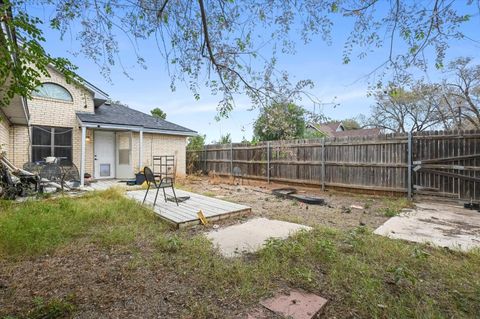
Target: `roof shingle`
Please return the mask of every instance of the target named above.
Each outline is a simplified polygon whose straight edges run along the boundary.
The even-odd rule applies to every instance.
[[[149,129],[175,131],[185,133],[192,133],[192,135],[198,133],[192,130],[159,118],[154,117],[152,116],[120,104],[103,104],[95,109],[95,114],[87,113],[77,112],[77,116],[82,122],[89,123],[111,124],[120,125],[137,126]]]

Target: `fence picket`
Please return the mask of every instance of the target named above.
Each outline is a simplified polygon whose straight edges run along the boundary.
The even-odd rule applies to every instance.
[[[253,146],[246,144],[216,145],[206,145],[203,150],[187,152],[187,166],[190,171],[214,171],[220,175],[231,175],[233,166],[238,166],[245,177],[262,179],[268,181],[296,182],[317,185],[324,189],[328,187],[337,187],[372,190],[403,192],[408,196],[411,191],[415,194],[437,194],[441,196],[452,197],[475,201],[480,201],[480,170],[475,169],[480,160],[480,129],[467,131],[448,131],[418,132],[411,134],[402,133],[381,135],[373,137],[327,138],[308,140],[280,141],[261,142]]]

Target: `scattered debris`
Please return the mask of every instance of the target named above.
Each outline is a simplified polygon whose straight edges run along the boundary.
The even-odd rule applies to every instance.
[[[314,205],[325,205],[325,200],[322,198],[311,195],[307,195],[291,194],[293,195],[289,195],[291,199],[294,199],[301,202]]]
[[[352,212],[351,208],[343,206],[341,208],[341,213],[348,214],[352,213]]]
[[[363,210],[365,208],[363,206],[355,205],[350,205],[350,208],[355,209]]]
[[[465,209],[476,210],[480,211],[480,203],[475,203],[471,202],[469,203],[465,203],[464,206]]]
[[[293,188],[277,188],[279,189],[274,189],[273,188],[272,193],[278,197],[284,198],[287,199],[293,199],[304,203],[318,205],[324,205],[326,204],[324,199],[316,196],[306,194],[304,195],[297,194],[297,189]]]
[[[190,199],[190,196],[178,196],[180,197],[176,197],[176,201],[179,203],[184,202]],[[173,197],[169,196],[168,198],[167,196],[167,200],[173,202],[175,202],[175,197]]]
[[[207,225],[208,223],[208,221],[204,215],[201,209],[197,214],[197,216],[198,216],[200,220],[203,225]]]
[[[279,188],[277,189],[273,189],[272,192],[275,196],[283,198],[288,198],[289,195],[294,194],[298,191],[294,188]]]
[[[375,199],[378,197],[372,196],[373,200],[366,200],[370,204],[363,210],[352,209],[351,214],[341,214],[341,206],[349,207],[351,205],[363,205],[364,197],[339,193],[333,191],[326,193],[314,188],[305,188],[306,193],[324,198],[327,204],[323,206],[297,203],[297,205],[292,205],[293,201],[283,199],[271,193],[273,189],[293,187],[301,191],[300,187],[277,184],[273,183],[266,188],[267,184],[261,181],[249,181],[252,183],[243,187],[245,191],[239,192],[234,191],[237,186],[228,184],[211,185],[205,176],[200,184],[193,185],[189,185],[191,191],[201,194],[204,192],[211,192],[215,193],[215,197],[224,195],[226,200],[243,204],[252,208],[256,215],[272,219],[279,219],[307,225],[321,224],[327,226],[335,225],[335,227],[343,229],[349,229],[358,227],[359,220],[365,221],[369,227],[376,228],[385,222],[388,218],[382,214],[376,213],[383,210],[389,202]],[[220,191],[213,191],[221,187]]]
[[[55,190],[68,190],[79,187],[80,184],[78,176],[78,171],[73,164],[65,165],[59,163],[56,158],[49,158],[49,161],[41,164],[35,163],[26,163],[25,166],[31,170],[18,168],[5,157],[4,155],[0,154],[0,197],[7,199],[16,199],[18,196],[23,197],[39,192],[44,192],[51,188]]]
[[[261,305],[277,314],[287,318],[300,319],[311,319],[322,311],[327,303],[327,299],[314,294],[302,292],[297,290],[292,290],[286,294],[278,294],[272,298],[267,299],[260,302]]]

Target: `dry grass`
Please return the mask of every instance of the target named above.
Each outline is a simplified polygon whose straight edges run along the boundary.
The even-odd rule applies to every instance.
[[[325,312],[327,317],[348,318],[442,318],[475,317],[480,313],[480,252],[461,253],[393,240],[372,234],[369,229],[361,227],[348,231],[316,226],[313,231],[301,233],[285,241],[271,240],[259,253],[236,259],[226,259],[219,255],[200,231],[173,231],[156,218],[152,212],[125,198],[117,190],[90,194],[82,198],[66,198],[27,203],[21,205],[4,202],[0,204],[0,261],[5,265],[22,265],[52,258],[46,255],[61,251],[62,247],[78,247],[93,245],[113,256],[116,251],[131,253],[133,257],[120,263],[126,273],[123,285],[134,284],[127,274],[143,270],[149,274],[145,279],[155,286],[158,277],[178,283],[165,289],[177,291],[184,303],[177,305],[175,317],[196,318],[225,318],[242,314],[264,297],[286,287],[303,289],[317,293],[331,300]],[[103,317],[102,300],[75,299],[75,295],[85,288],[83,282],[76,282],[69,292],[57,298],[33,300],[28,308],[22,303],[13,313],[0,311],[0,317],[9,315],[21,318],[55,318],[66,317],[89,310],[92,315]],[[2,294],[0,289],[0,305],[16,300],[8,299],[14,292]],[[393,203],[391,207],[403,207],[404,203]],[[22,282],[23,278],[12,278],[16,282]],[[71,254],[76,248],[67,250]]]

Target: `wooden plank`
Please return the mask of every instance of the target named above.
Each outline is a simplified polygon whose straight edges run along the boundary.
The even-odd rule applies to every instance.
[[[396,144],[407,144],[406,138],[403,138],[395,140],[380,140],[374,141],[376,140],[360,142],[350,141],[342,142],[340,141],[330,142],[326,139],[325,145],[332,146],[345,146],[368,145],[373,145]],[[286,144],[278,145],[272,144],[271,147],[274,148],[289,148],[293,147],[298,148],[321,147],[323,145],[320,143],[312,143],[308,144]]]
[[[162,210],[166,212],[166,214],[170,214],[174,216],[179,216],[177,217],[180,221],[181,220],[187,219],[191,217],[191,212],[187,211],[186,212],[183,208],[177,207],[174,208],[169,206],[168,203],[163,202],[163,198],[162,197],[160,204],[158,199],[157,202],[155,206],[153,208],[153,201],[154,199],[149,200],[147,196],[147,198],[146,203],[150,205],[154,211],[158,211],[159,214],[163,213]]]
[[[233,156],[228,157],[229,147],[214,145],[206,147],[208,155],[204,166],[209,170],[215,170],[218,175],[230,175],[232,162],[240,167],[245,178],[274,181],[315,185],[327,187],[357,188],[394,191],[403,188],[408,190],[408,185],[419,185],[423,187],[439,189],[439,193],[454,193],[463,198],[480,198],[480,170],[479,166],[480,156],[476,147],[480,144],[480,130],[473,131],[436,131],[415,133],[411,149],[411,156],[415,165],[422,163],[422,169],[414,171],[409,182],[408,175],[408,134],[391,134],[372,137],[352,138],[326,138],[324,147],[321,139],[285,141],[274,141],[252,146],[241,144],[233,144]],[[430,171],[443,170],[450,174],[442,175]],[[270,153],[264,153],[270,144]],[[459,172],[463,174],[452,175]]]
[[[237,207],[219,207],[214,204],[206,202],[201,202],[197,200],[190,200],[190,199],[186,201],[181,203],[181,207],[187,209],[195,216],[198,211],[201,210],[207,215],[212,215],[222,213],[226,211],[233,210],[237,209],[235,208]]]
[[[321,159],[321,185],[322,191],[325,191],[325,181],[326,173],[325,168],[326,170],[325,161],[326,163],[325,156],[325,138],[322,138],[322,145],[321,152],[322,150]]]
[[[410,199],[411,200],[413,195],[412,192],[412,155],[413,139],[412,134],[410,131],[408,134],[408,140],[407,161],[408,165],[407,172],[407,187],[408,199]]]
[[[191,205],[197,205],[197,206],[206,208],[221,212],[222,211],[232,209],[240,209],[248,207],[246,206],[237,204],[222,200],[201,195],[193,193],[188,192],[178,192],[177,196],[190,196],[190,199],[179,204],[190,207],[194,209],[196,208]],[[172,204],[175,205],[175,203]]]
[[[357,162],[341,162],[327,161],[324,165],[339,166],[366,167],[407,167],[407,164],[401,163],[379,163],[371,162],[367,163]],[[269,164],[286,165],[299,165],[320,166],[323,164],[322,161],[292,161],[272,160]],[[269,162],[265,161],[243,160],[234,160],[233,163],[254,164],[266,164]],[[209,162],[222,163],[230,163],[230,160],[224,160],[218,159],[220,160],[208,160]]]
[[[153,208],[156,214],[162,218],[178,226],[187,223],[198,223],[197,211],[202,210],[208,218],[212,217],[217,218],[220,216],[228,215],[240,212],[251,212],[251,208],[247,206],[232,203],[192,193],[179,190],[177,192],[177,196],[190,196],[190,199],[182,203],[178,206],[173,202],[168,201],[166,204],[161,197],[162,202],[159,203],[160,197],[157,201],[157,205]],[[145,191],[133,191],[126,194],[131,198],[142,203]],[[147,196],[146,203],[151,205],[153,202],[155,194],[154,193]]]
[[[183,196],[187,195],[190,196],[190,200],[201,203],[207,203],[216,207],[221,208],[228,207],[226,208],[239,207],[249,207],[247,206],[230,202],[226,200],[220,199],[214,197],[210,197],[194,193],[188,192],[188,193],[177,196]]]
[[[431,170],[425,169],[424,172],[428,172],[432,174],[434,174],[452,177],[456,178],[460,180],[468,180],[476,182],[480,182],[480,178],[464,175],[453,173],[435,170]]]
[[[407,189],[403,188],[399,188],[381,187],[374,186],[353,184],[341,183],[326,182],[325,185],[330,186],[342,188],[362,189],[369,190],[374,190],[392,192],[401,192],[405,193]],[[310,185],[316,185],[321,186],[321,182],[317,181],[310,180],[292,179],[285,178],[271,177],[271,181],[285,182],[290,183]],[[266,177],[262,176],[244,176],[244,178],[247,178],[261,180],[266,180]],[[227,174],[222,176],[228,176]],[[218,174],[221,175],[223,174]]]
[[[458,140],[467,139],[476,139],[480,138],[480,135],[476,134],[472,134],[468,135],[447,135],[427,136],[419,136],[415,135],[415,139],[424,140],[428,140],[455,139],[460,139]]]
[[[271,163],[270,156],[270,142],[267,142],[267,182],[270,183],[270,173],[271,175],[270,168]]]
[[[443,169],[454,170],[473,171],[480,171],[480,167],[478,166],[472,166],[452,165],[432,164],[427,164],[425,165],[419,165],[417,170],[428,169]]]
[[[470,155],[462,155],[450,157],[437,158],[433,158],[420,160],[413,162],[414,165],[419,165],[429,163],[436,163],[441,162],[456,161],[466,159],[472,159],[479,158],[480,154],[472,154]]]
[[[209,217],[207,218],[209,222],[214,222],[220,220],[237,216],[241,216],[249,214],[251,214],[251,210],[250,208],[245,210],[240,211],[230,212],[220,215]],[[200,220],[198,218],[197,220],[187,221],[180,223],[175,225],[179,228],[183,228],[191,226],[200,224]]]

